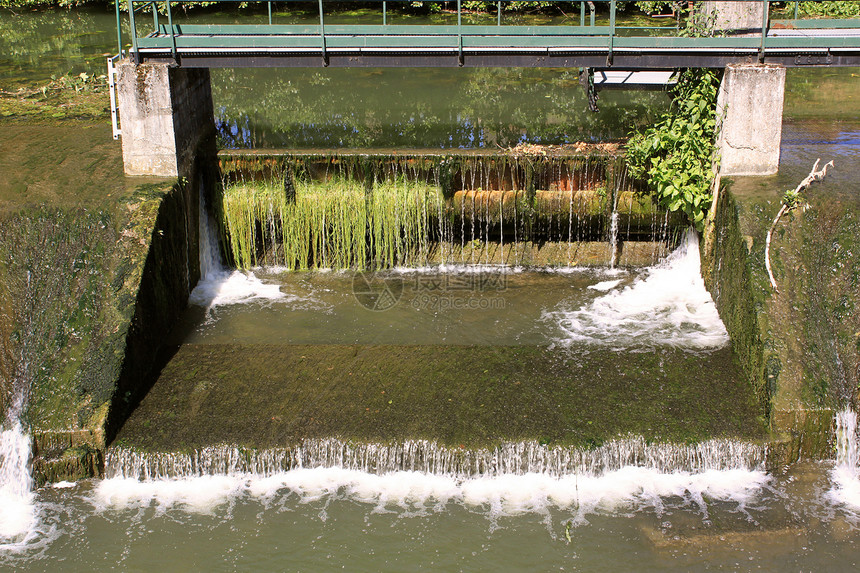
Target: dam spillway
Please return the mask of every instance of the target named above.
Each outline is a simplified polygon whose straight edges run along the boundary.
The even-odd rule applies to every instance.
[[[191,297],[194,304],[175,333],[177,348],[150,392],[117,436],[117,444],[156,452],[234,444],[257,450],[332,438],[381,445],[405,439],[437,442],[443,447],[478,449],[525,440],[576,447],[595,447],[620,435],[644,436],[648,440],[687,441],[713,437],[760,439],[754,404],[728,348],[728,338],[699,275],[698,241],[690,232],[675,253],[656,266],[641,268],[568,266],[533,268],[501,264],[465,263],[310,271],[265,267],[243,272],[223,268],[214,218],[202,214],[201,231],[209,258],[200,253],[207,270]],[[371,228],[362,221],[356,240],[363,249]],[[688,373],[704,363],[703,374],[691,380]],[[600,243],[607,262],[607,240]]]
[[[628,175],[626,163],[615,144],[580,144],[573,146],[537,146],[497,151],[354,151],[222,152],[223,195],[213,198],[226,234],[230,259],[241,268],[264,264],[298,270],[310,268],[362,268],[370,262],[381,267],[418,267],[436,264],[493,264],[530,267],[611,266],[639,266],[657,263],[678,241],[684,224],[678,216],[659,209],[642,191],[644,185]]]
[[[722,198],[716,258],[703,257],[703,271],[727,332],[701,320],[701,300],[676,297],[686,286],[666,257],[684,242],[683,230],[668,222],[669,240],[639,262],[611,258],[614,235],[623,255],[650,236],[651,221],[628,233],[621,209],[575,225],[568,238],[571,195],[565,185],[536,184],[534,205],[544,192],[556,206],[549,225],[518,225],[509,233],[497,233],[494,224],[518,221],[526,185],[500,189],[484,182],[443,197],[451,212],[466,216],[439,258],[420,256],[392,269],[338,270],[306,259],[307,272],[276,267],[279,228],[255,245],[256,263],[240,271],[216,232],[217,265],[197,269],[197,244],[170,238],[196,234],[197,200],[131,202],[128,207],[166,216],[127,228],[125,219],[67,211],[69,229],[84,229],[81,246],[64,259],[21,232],[27,212],[4,219],[4,236],[16,236],[49,263],[32,268],[34,281],[49,276],[62,286],[66,267],[102,283],[135,285],[127,266],[117,268],[76,265],[96,241],[101,223],[164,265],[147,268],[145,278],[175,269],[174,282],[154,294],[192,289],[203,274],[192,309],[169,339],[148,313],[137,319],[165,343],[151,401],[107,451],[108,478],[36,484],[30,480],[52,462],[73,469],[86,447],[68,448],[91,431],[45,433],[39,416],[4,426],[1,441],[0,564],[19,570],[165,567],[307,569],[572,569],[664,570],[670,568],[856,569],[856,425],[827,398],[856,390],[856,314],[851,311],[856,264],[855,186],[851,180],[857,138],[849,106],[831,103],[854,80],[813,70],[789,70],[789,104],[801,83],[815,87],[798,107],[841,116],[848,123],[789,121],[780,178],[739,183]],[[840,170],[814,193],[812,209],[783,225],[775,240],[775,268],[787,298],[761,298],[756,280],[762,236],[782,189],[793,187],[815,159],[835,153]],[[82,345],[61,314],[45,325],[72,336],[50,362],[33,361],[37,393],[57,374],[87,371],[102,358]],[[24,181],[30,168],[17,152],[24,143],[40,149],[34,164],[51,179],[43,160],[68,143],[43,144],[58,130],[15,125],[0,136],[14,178]],[[742,384],[737,391],[750,401],[719,404],[722,387],[698,388],[695,379],[719,374],[749,383],[750,373],[730,364],[762,366],[766,403]],[[816,441],[816,447],[795,446],[766,472],[761,463],[783,447],[782,436],[764,434],[758,416],[767,404],[774,431],[793,418],[791,439]],[[545,109],[532,105],[539,99],[566,110],[547,130],[582,132],[567,121],[585,106],[557,96],[538,95],[522,105],[542,124]],[[53,401],[74,415],[81,401],[100,408],[99,398],[73,377]],[[53,309],[75,308],[101,322],[105,314],[77,289],[59,289]],[[539,246],[557,242],[560,254],[547,267],[514,246],[530,228]],[[305,116],[291,135],[316,129],[320,145],[337,145],[340,132]],[[67,185],[29,185],[28,197],[84,195]],[[0,291],[0,334],[16,333],[4,319],[23,297]],[[386,137],[403,125],[377,115],[376,143],[403,145]],[[763,359],[756,363],[757,342],[742,322],[747,311],[762,327]],[[3,265],[5,287],[24,283],[25,267]],[[502,145],[515,144],[523,133],[541,142],[530,125],[508,131]],[[171,471],[119,470],[122,457]],[[374,386],[381,373],[405,378],[399,387]],[[365,275],[369,289],[359,292],[372,311],[357,298],[351,278]],[[78,156],[91,195],[105,194]],[[487,128],[469,121],[454,146]],[[88,132],[75,124],[64,132],[85,147]],[[259,117],[240,116],[249,134],[260,133]],[[402,286],[394,307],[378,286]],[[3,13],[0,34],[25,19]],[[139,298],[122,296],[131,309],[153,296],[145,288]],[[283,75],[278,86],[306,84],[307,77]],[[362,376],[367,392],[358,396],[348,378]],[[593,257],[568,256],[587,244],[594,244]],[[37,222],[50,227],[57,214],[43,210]],[[291,110],[314,100],[293,94]],[[4,251],[4,262],[22,260],[21,252]],[[386,91],[391,77],[369,74]],[[740,295],[750,295],[752,303],[733,308]],[[45,412],[44,393],[30,413]],[[220,424],[199,423],[213,412]],[[226,91],[238,82],[227,70]],[[268,108],[274,98],[251,98]],[[101,460],[89,450],[97,474]],[[661,391],[677,398],[659,403]],[[68,27],[40,26],[62,34]],[[340,81],[359,84],[355,73]],[[269,416],[242,416],[255,409]],[[467,256],[448,255],[465,246]],[[433,442],[407,436],[437,436]]]

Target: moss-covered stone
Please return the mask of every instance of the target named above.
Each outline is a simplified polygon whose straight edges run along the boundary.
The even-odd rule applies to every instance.
[[[36,487],[40,487],[48,483],[53,483],[63,481],[75,481],[101,475],[104,459],[103,449],[98,449],[89,445],[82,445],[64,450],[60,457],[54,458],[36,457],[33,463],[33,474]]]
[[[704,257],[702,268],[706,286],[711,293],[721,317],[729,333],[733,348],[757,398],[761,414],[769,419],[771,412],[771,387],[775,382],[776,371],[766,368],[768,343],[766,317],[762,312],[765,294],[760,279],[756,281],[756,270],[752,265],[748,243],[740,228],[739,207],[735,196],[724,188],[719,197],[711,229],[713,241],[711,250],[703,250]]]
[[[225,443],[257,448],[288,446],[307,438],[335,437],[359,442],[388,443],[411,439],[427,439],[452,447],[481,448],[507,441],[532,440],[552,444],[594,446],[619,435],[636,434],[656,441],[693,442],[714,437],[762,439],[766,434],[753,397],[728,349],[705,355],[669,350],[646,353],[508,346],[215,345],[182,345],[166,366],[155,385],[122,428],[115,444],[148,450],[175,451]]]
[[[172,181],[124,179],[119,148],[103,126],[61,122],[54,125],[5,123],[0,138],[4,151],[0,164],[8,175],[0,184],[0,355],[0,405],[7,408],[10,395],[26,395],[23,419],[34,437],[34,471],[36,480],[74,479],[98,473],[111,422],[128,412],[129,404],[142,395],[160,343],[184,305],[191,285],[197,281],[197,180],[183,184]]]
[[[860,336],[860,259],[854,254],[860,252],[860,203],[855,195],[834,189],[807,194],[809,209],[788,214],[775,230],[770,257],[780,292],[774,293],[769,284],[764,261],[765,237],[780,203],[781,191],[774,178],[763,180],[744,180],[730,191],[722,190],[713,225],[713,249],[704,255],[705,279],[732,340],[732,344],[756,391],[762,412],[766,414],[772,429],[779,437],[774,451],[781,464],[803,459],[832,456],[832,412],[847,405],[857,405],[860,363],[857,340]]]

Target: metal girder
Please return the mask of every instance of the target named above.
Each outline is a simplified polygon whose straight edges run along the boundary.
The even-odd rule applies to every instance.
[[[387,52],[383,53],[327,51],[328,67],[369,67],[380,68],[403,67],[547,67],[554,68],[577,67],[605,68],[607,52],[567,53],[464,52],[461,65],[457,51],[453,49],[447,52],[427,52],[423,53]],[[322,67],[321,53],[317,50],[313,52],[255,52],[229,53],[179,52],[182,67],[220,68],[225,67],[272,67],[303,68]],[[615,51],[612,68],[636,70],[694,67],[723,68],[732,63],[757,63],[757,52],[725,54],[713,53],[633,53]],[[790,67],[823,66],[860,66],[860,52],[841,54],[818,53],[814,54],[767,54],[763,62]],[[173,62],[169,51],[154,53],[141,52],[142,61]]]
[[[760,0],[764,6],[761,28],[753,35],[697,38],[682,37],[677,26],[623,27],[616,27],[617,0],[597,0],[609,7],[609,25],[596,25],[592,8],[590,24],[586,24],[585,3],[581,3],[578,25],[503,25],[499,4],[497,25],[463,24],[461,0],[457,0],[456,24],[389,24],[384,2],[381,24],[337,24],[325,22],[323,0],[318,0],[319,23],[273,24],[270,2],[268,24],[177,24],[172,17],[171,5],[185,0],[127,0],[134,61],[170,61],[186,67],[404,67],[466,66],[471,67],[615,67],[632,70],[674,67],[720,67],[739,62],[762,62],[793,66],[860,66],[860,20],[769,20],[769,0]],[[140,35],[133,14],[144,6],[152,8],[163,3],[168,23],[161,23],[154,8],[152,32]],[[122,46],[120,15],[117,10],[118,42]]]
[[[530,29],[528,34],[510,34],[504,28],[495,34],[453,33],[446,28],[434,34],[422,34],[417,29],[408,34],[373,34],[356,31],[336,33],[328,25],[325,30],[326,46],[330,48],[397,48],[407,51],[419,51],[423,48],[445,48],[462,43],[464,48],[507,48],[511,50],[522,48],[568,49],[609,48],[609,36],[590,35],[548,34]],[[137,44],[140,48],[191,48],[228,51],[232,49],[307,48],[319,47],[320,33],[303,33],[275,34],[233,34],[221,35],[191,34],[150,36],[138,39]],[[703,51],[708,50],[761,49],[760,39],[752,37],[725,37],[703,38],[634,36],[613,38],[612,51],[629,49],[646,51],[664,49]],[[838,48],[849,48],[860,50],[860,36],[778,36],[766,38],[765,52],[783,49],[798,51],[813,49]],[[422,28],[406,26],[401,28]]]

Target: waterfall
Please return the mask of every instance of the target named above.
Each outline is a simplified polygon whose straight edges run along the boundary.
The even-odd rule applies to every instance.
[[[537,512],[545,515],[549,507],[574,511],[574,522],[583,524],[587,514],[616,507],[662,507],[668,498],[687,499],[707,515],[707,502],[733,502],[741,510],[771,479],[762,468],[765,452],[763,445],[718,439],[696,445],[648,444],[641,437],[614,440],[593,450],[546,446],[533,442],[508,443],[491,450],[470,450],[443,447],[428,441],[408,441],[389,445],[344,443],[338,440],[309,440],[296,447],[257,451],[223,445],[184,453],[142,453],[120,448],[107,452],[106,468],[109,478],[99,483],[92,498],[97,508],[179,507],[187,511],[207,513],[232,500],[250,497],[269,503],[296,495],[301,502],[348,497],[359,502],[375,504],[381,511],[398,508],[421,511],[442,511],[450,502],[483,509],[493,516]]]
[[[716,439],[692,445],[663,443],[649,444],[641,436],[612,440],[595,449],[549,446],[530,441],[506,443],[494,449],[477,449],[449,448],[430,441],[410,440],[392,444],[355,444],[333,439],[307,440],[295,447],[259,450],[223,445],[179,453],[146,453],[124,448],[112,448],[106,456],[106,474],[109,478],[156,479],[248,474],[267,476],[303,468],[340,468],[379,475],[403,471],[449,476],[460,479],[538,474],[556,478],[574,475],[598,477],[629,467],[644,468],[662,473],[740,470],[754,470],[764,465],[765,447],[755,443]]]
[[[0,549],[20,547],[34,534],[37,518],[32,488],[31,465],[30,465],[32,449],[30,436],[25,432],[19,419],[23,408],[23,393],[10,409],[6,417],[5,429],[0,434]]]
[[[34,528],[36,521],[36,509],[34,503],[34,495],[31,490],[32,480],[30,471],[31,441],[18,421],[10,428],[0,433],[0,548],[8,544],[20,544]]]
[[[610,254],[609,265],[610,268],[615,268],[617,263],[618,245],[618,219],[619,215],[617,211],[617,205],[614,204],[610,222],[609,245]]]
[[[224,271],[221,260],[217,234],[215,230],[215,225],[208,211],[204,197],[205,191],[202,181],[198,190],[199,198],[198,225],[199,236],[198,243],[199,266],[201,280],[204,280]]]
[[[200,280],[189,296],[189,303],[205,307],[209,309],[222,305],[239,304],[258,301],[269,301],[287,299],[286,295],[280,291],[279,284],[267,284],[258,279],[253,272],[243,272],[227,269],[222,265],[216,224],[206,206],[204,188],[202,182],[199,191],[199,250]]]
[[[724,347],[729,341],[728,334],[701,276],[698,236],[690,229],[684,242],[663,262],[647,270],[645,275],[620,291],[614,288],[621,281],[600,283],[590,288],[609,292],[575,311],[561,310],[544,313],[543,319],[557,324],[562,334],[558,340],[560,344],[581,343],[603,345],[618,349],[641,347],[667,346],[692,350],[710,350]]]
[[[830,499],[855,511],[860,511],[860,450],[858,450],[858,439],[857,414],[848,407],[836,414],[836,423],[837,453],[836,465],[831,474],[833,486],[829,493]]]

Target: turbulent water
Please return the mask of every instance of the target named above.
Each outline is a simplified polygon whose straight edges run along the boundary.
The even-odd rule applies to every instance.
[[[250,474],[264,477],[297,469],[338,468],[376,474],[408,472],[448,476],[457,481],[491,477],[539,474],[558,479],[573,476],[595,478],[633,466],[664,473],[722,470],[758,470],[764,465],[765,448],[758,444],[727,440],[711,440],[694,445],[650,444],[641,438],[614,439],[597,448],[588,449],[547,446],[534,442],[506,443],[492,449],[470,450],[440,446],[433,442],[411,440],[391,445],[347,443],[336,439],[308,440],[295,447],[259,451],[228,446],[210,447],[186,453],[144,453],[120,447],[109,452],[106,462],[107,476],[147,480],[190,477],[221,474],[234,475]]]
[[[728,334],[718,314],[711,296],[706,289],[700,271],[700,259],[697,234],[688,231],[685,242],[663,262],[650,269],[632,284],[622,289],[614,289],[617,283],[609,281],[599,283],[589,288],[611,292],[574,311],[554,311],[546,314],[546,319],[558,321],[566,336],[561,342],[582,342],[605,345],[617,348],[668,346],[690,349],[715,349],[728,344]]]
[[[23,430],[19,422],[14,421],[9,429],[3,430],[0,434],[0,549],[11,549],[24,546],[31,539],[37,524],[37,514],[34,502],[36,496],[32,491],[32,482],[29,465],[32,447],[30,437]]]
[[[633,441],[591,452],[590,469],[579,473],[553,472],[538,464],[523,471],[482,476],[463,473],[405,470],[371,472],[360,469],[369,457],[390,460],[392,451],[357,451],[345,456],[344,444],[317,444],[312,455],[327,459],[331,466],[251,472],[237,461],[249,459],[240,452],[223,449],[205,453],[213,467],[173,469],[174,478],[137,475],[129,452],[114,451],[107,465],[116,477],[79,485],[61,484],[32,494],[36,499],[32,537],[0,552],[0,563],[25,570],[41,570],[61,555],[76,556],[63,569],[82,571],[115,566],[128,570],[175,566],[179,562],[193,568],[236,569],[469,570],[510,569],[585,570],[608,567],[614,570],[767,569],[818,569],[824,562],[840,571],[856,567],[860,517],[850,505],[831,496],[856,481],[858,467],[842,456],[833,471],[853,472],[854,481],[835,484],[816,466],[799,466],[787,474],[769,475],[754,466],[761,450],[731,448],[728,444],[674,450],[724,468],[674,469],[669,456],[628,466],[617,456],[621,452],[646,452],[650,446]],[[505,455],[540,458],[549,452],[535,443]],[[856,434],[840,432],[839,451],[856,452]],[[851,412],[839,413],[840,428],[847,429],[856,416]],[[614,459],[601,465],[597,459]]]
[[[189,303],[199,305],[209,309],[219,306],[252,302],[281,300],[290,298],[280,291],[278,285],[267,284],[257,278],[253,272],[243,272],[224,267],[221,258],[215,226],[203,200],[204,193],[200,192],[199,224],[200,234],[199,249],[200,271],[201,279],[190,294]]]
[[[860,481],[858,477],[856,415],[848,411],[838,414],[839,459],[835,465],[799,466],[776,476],[763,471],[764,447],[753,443],[720,439],[695,445],[651,444],[637,437],[611,441],[596,449],[566,449],[528,442],[506,444],[496,449],[470,451],[420,441],[360,445],[333,440],[309,440],[297,447],[255,451],[225,445],[178,454],[144,454],[118,446],[107,453],[107,479],[78,484],[61,484],[32,492],[27,466],[31,443],[19,426],[3,432],[0,448],[3,457],[0,564],[38,571],[53,561],[75,559],[72,571],[117,566],[127,569],[168,568],[181,561],[194,568],[235,569],[484,570],[490,568],[588,570],[605,567],[627,570],[786,568],[815,569],[823,563],[841,568],[857,567],[856,543],[860,543]],[[522,320],[542,326],[560,346],[593,328],[592,345],[606,346],[597,330],[612,330],[616,343],[633,349],[666,346],[701,352],[726,345],[725,332],[699,280],[695,236],[661,264],[641,272],[558,270],[548,276],[587,297],[578,303],[567,302]],[[203,307],[251,312],[261,306],[286,304],[295,315],[310,297],[287,289],[284,282],[223,269],[212,241],[202,245],[203,277],[193,299]],[[480,278],[486,267],[393,270],[393,276]],[[319,321],[333,313],[324,288],[314,291],[315,301],[307,311]],[[206,328],[217,330],[230,317],[215,312]]]
[[[860,450],[858,444],[857,413],[847,408],[836,415],[837,435],[837,463],[831,475],[834,486],[829,493],[832,501],[850,508],[860,516]]]

